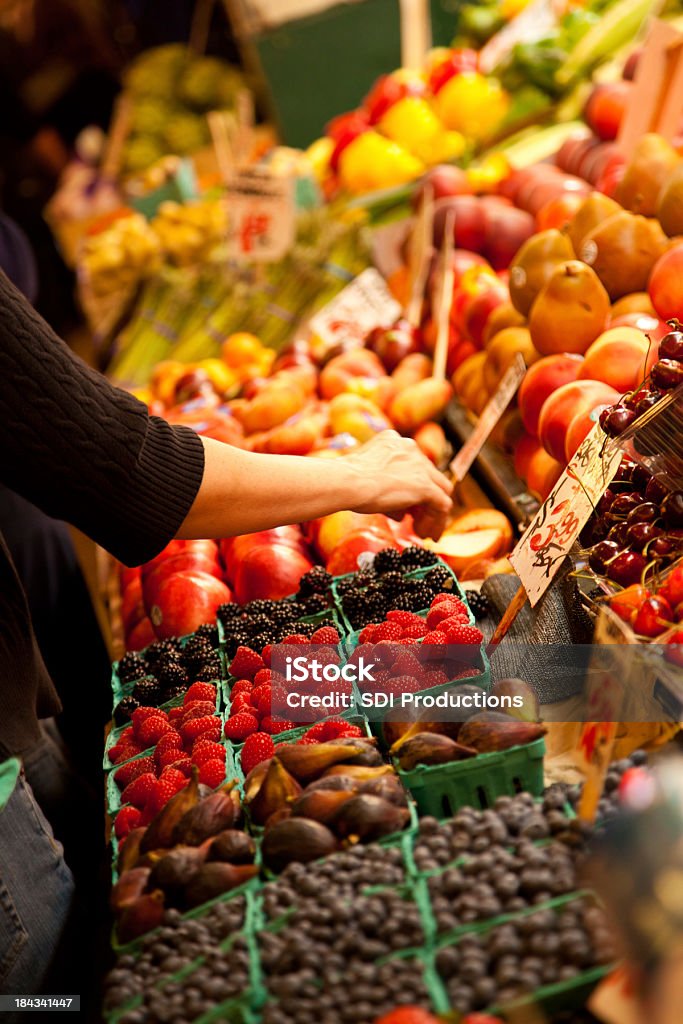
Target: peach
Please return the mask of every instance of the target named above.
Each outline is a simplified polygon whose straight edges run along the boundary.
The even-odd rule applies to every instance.
[[[429,378],[410,386],[397,395],[389,408],[389,415],[397,430],[403,433],[411,434],[426,422],[437,419],[443,414],[453,392],[450,382]]]
[[[486,528],[464,533],[450,533],[443,535],[439,541],[429,545],[451,568],[456,573],[462,573],[470,564],[484,559],[497,557],[498,553],[504,550],[505,542],[504,534],[497,528]]]
[[[326,568],[333,575],[340,575],[355,571],[359,568],[358,558],[366,552],[373,554],[388,547],[397,548],[397,544],[391,534],[368,529],[360,529],[350,533],[339,542],[328,558]]]
[[[391,423],[374,403],[360,396],[347,393],[342,393],[334,397],[330,403],[330,428],[333,434],[340,434],[347,433],[363,444],[376,434],[391,427]]]
[[[547,453],[564,465],[566,436],[571,422],[581,411],[588,413],[600,405],[613,404],[619,400],[620,393],[603,382],[593,380],[582,379],[565,384],[552,393],[543,404],[539,418],[538,433],[542,444]]]
[[[235,368],[251,363],[258,362],[264,347],[258,337],[248,332],[236,332],[228,337],[221,346],[221,358],[229,366]]]
[[[494,336],[489,343],[486,350],[487,355],[483,370],[483,376],[484,384],[490,394],[494,392],[508,368],[512,365],[517,354],[521,354],[528,367],[537,361],[540,357],[531,340],[530,334],[527,328],[519,327],[510,327],[504,329]]]
[[[397,393],[397,387],[393,379],[388,376],[378,378],[368,377],[356,377],[348,382],[344,394],[357,395],[372,402],[376,406],[383,410],[387,408]]]
[[[327,418],[321,413],[314,413],[307,411],[303,411],[267,433],[263,450],[268,453],[277,454],[306,455],[311,451],[323,433]]]
[[[496,308],[509,301],[509,290],[504,284],[498,281],[483,289],[466,304],[463,317],[463,332],[477,347],[482,348],[484,333],[488,320]]]
[[[409,386],[431,376],[432,370],[432,360],[423,353],[414,353],[405,357],[394,370],[391,378],[398,392]]]
[[[172,405],[175,399],[175,389],[176,383],[187,371],[187,364],[171,360],[157,363],[151,374],[150,381],[150,388],[155,397],[168,406]]]
[[[316,549],[323,560],[328,560],[333,551],[345,536],[357,531],[368,530],[390,535],[387,518],[380,514],[367,515],[350,511],[341,511],[314,521],[310,524],[308,532]]]
[[[234,413],[242,424],[247,434],[270,429],[283,423],[302,409],[306,401],[304,393],[298,386],[284,382],[274,380],[250,401],[246,408]]]
[[[622,393],[633,389],[644,379],[651,346],[645,333],[633,327],[614,327],[600,334],[585,352],[584,361],[579,373],[579,379],[590,379],[603,381]]]
[[[525,434],[517,443],[513,456],[513,466],[518,477],[523,480],[527,479],[529,467],[532,458],[539,450],[543,450],[540,441],[534,436],[530,434]]]
[[[514,574],[515,571],[507,556],[496,559],[489,558],[480,560],[471,564],[467,569],[460,574],[460,580],[464,581],[488,579],[490,576],[504,574]]]
[[[461,364],[472,355],[474,355],[478,350],[474,344],[468,340],[464,339],[460,339],[455,347],[449,350],[447,361],[447,371],[449,375],[453,375]]]
[[[344,352],[330,360],[321,371],[319,382],[320,393],[323,398],[330,399],[344,391],[349,381],[355,377],[373,377],[378,378],[385,375],[385,369],[379,357],[368,349],[359,348]]]
[[[583,360],[581,356],[576,354],[560,354],[542,357],[528,369],[522,382],[518,394],[518,404],[525,429],[535,437],[538,433],[538,421],[541,409],[546,399],[561,386],[577,379]]]
[[[437,466],[441,465],[448,456],[449,446],[443,428],[436,422],[427,422],[417,429],[414,435],[414,439],[425,455]]]
[[[492,508],[475,508],[459,515],[449,523],[444,532],[444,536],[455,533],[460,534],[477,532],[482,530],[493,529],[499,531],[501,537],[500,549],[496,552],[496,556],[509,549],[513,538],[512,526],[504,513]]]
[[[541,448],[530,459],[527,471],[526,481],[529,491],[541,501],[545,501],[564,470],[566,464],[555,459]]]
[[[602,403],[588,411],[582,410],[572,419],[567,431],[565,442],[565,457],[568,464],[582,442],[598,421],[601,413],[604,409],[610,407],[611,403]]]
[[[484,346],[486,346],[494,335],[506,328],[513,327],[524,327],[526,323],[525,317],[515,309],[510,301],[507,301],[497,307],[491,314],[487,322],[483,335]]]
[[[662,320],[679,319],[683,316],[683,242],[674,245],[662,255],[652,269],[648,284],[648,292],[656,313]]]

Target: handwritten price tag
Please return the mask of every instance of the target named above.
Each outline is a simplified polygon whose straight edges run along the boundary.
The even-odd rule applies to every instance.
[[[229,230],[228,245],[230,257],[236,260],[251,262],[271,262],[282,258],[295,241],[295,214],[294,183],[291,178],[276,176],[253,169],[248,171],[241,171],[231,176],[227,194]]]
[[[621,451],[611,445],[605,446],[605,434],[597,423],[582,443],[550,494],[509,557],[511,562],[525,589],[532,607],[536,605],[554,578],[561,564],[588,520],[596,504],[614,478],[621,461]]]
[[[333,299],[310,319],[310,329],[323,343],[326,348],[330,348],[348,339],[353,339],[360,343],[374,327],[390,327],[401,315],[401,306],[393,297],[379,272],[373,268],[367,268]]]
[[[523,357],[518,353],[514,362],[505,373],[498,388],[483,410],[471,435],[450,464],[451,473],[457,481],[462,481],[517,391],[526,372],[526,367]]]

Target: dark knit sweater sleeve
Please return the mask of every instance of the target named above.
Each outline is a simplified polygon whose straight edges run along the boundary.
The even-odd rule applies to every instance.
[[[71,522],[129,566],[153,558],[176,533],[192,505],[204,474],[204,451],[200,438],[188,428],[171,426],[159,418],[150,416],[145,405],[112,384],[74,355],[0,271],[0,480],[53,517]]]

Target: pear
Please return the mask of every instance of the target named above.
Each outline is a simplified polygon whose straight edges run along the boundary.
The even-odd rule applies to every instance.
[[[522,315],[527,316],[536,297],[558,264],[575,258],[575,253],[568,235],[556,229],[548,229],[529,238],[518,251],[510,267],[509,289],[512,305]]]
[[[670,237],[683,234],[683,161],[681,161],[666,178],[659,193],[657,200],[656,216],[664,232]]]
[[[543,356],[564,352],[583,354],[595,339],[605,328],[610,312],[609,296],[595,273],[590,267],[578,260],[572,260],[561,264],[555,269],[533,304],[529,321],[529,328],[534,346]]]
[[[652,268],[668,247],[669,241],[656,220],[623,210],[600,224],[585,237],[579,251],[580,258],[591,266],[606,289],[611,299],[615,300],[627,294],[646,290]]]
[[[615,191],[615,198],[626,209],[644,216],[653,216],[656,212],[659,193],[668,176],[681,162],[681,157],[666,139],[656,133],[647,133],[640,138],[626,167],[625,172]]]
[[[567,231],[575,253],[579,253],[582,242],[586,235],[599,225],[603,221],[619,212],[622,208],[614,200],[598,192],[593,192],[583,202],[570,222]]]

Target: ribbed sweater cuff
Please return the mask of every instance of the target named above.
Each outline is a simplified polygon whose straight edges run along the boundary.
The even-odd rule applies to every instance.
[[[140,564],[153,558],[174,537],[193,504],[202,481],[204,469],[204,447],[198,435],[187,427],[170,425],[158,417],[150,417],[143,445],[126,496],[128,511],[127,519],[136,523],[136,536],[128,538],[123,559],[128,565]]]

